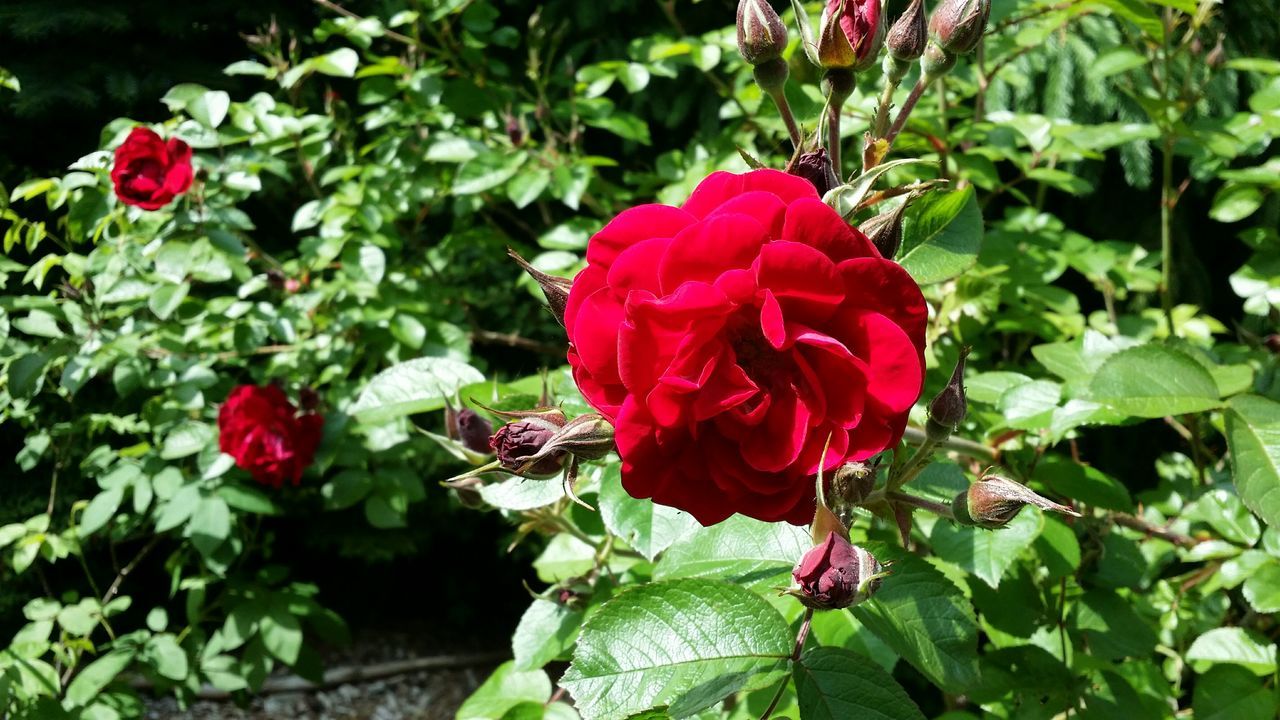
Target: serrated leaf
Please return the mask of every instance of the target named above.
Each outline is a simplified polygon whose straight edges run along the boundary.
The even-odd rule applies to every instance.
[[[919,284],[930,284],[945,281],[961,274],[976,262],[983,236],[983,219],[972,187],[962,190],[943,193],[933,192],[919,199],[906,211],[903,227],[903,244],[900,263]]]
[[[1181,351],[1155,344],[1149,344],[1123,350],[1108,357],[1091,380],[1089,388],[1091,399],[1133,416],[1151,418],[1206,411],[1220,406],[1217,385],[1204,367]]]
[[[571,693],[584,720],[622,720],[635,713],[660,706],[669,706],[672,716],[683,717],[714,705],[735,692],[755,689],[776,682],[785,670],[795,640],[787,622],[763,597],[730,583],[698,578],[648,584],[625,592],[604,604],[583,626],[573,662],[559,683]]]
[[[513,662],[509,661],[499,666],[493,673],[463,704],[457,712],[456,720],[500,720],[507,711],[525,702],[545,704],[552,694],[551,682],[545,673],[540,670],[532,671],[520,671],[515,669]]]
[[[1243,586],[1243,593],[1246,599],[1256,612],[1262,614],[1280,613],[1280,564],[1271,562],[1262,566],[1245,580]]]
[[[819,647],[806,652],[795,666],[793,672],[800,714],[806,720],[843,720],[854,718],[869,720],[924,720],[924,715],[894,678],[869,658],[851,651],[835,647]]]
[[[1214,664],[1230,664],[1239,665],[1259,676],[1271,675],[1277,670],[1276,646],[1257,633],[1238,627],[1222,627],[1211,630],[1196,638],[1186,653],[1186,660],[1200,672]]]
[[[733,516],[724,522],[688,533],[670,546],[662,555],[654,569],[654,579],[666,579],[690,577],[710,577],[727,579],[748,587],[773,587],[788,584],[786,574],[790,572],[798,560],[813,545],[807,530],[785,523],[767,523],[742,516]]]
[[[515,667],[520,670],[535,670],[560,657],[572,647],[579,631],[583,613],[552,601],[536,599],[522,616],[512,638],[512,645]]]
[[[1277,715],[1277,697],[1273,690],[1264,687],[1258,678],[1243,668],[1229,665],[1216,665],[1196,679],[1193,698],[1193,711],[1195,720],[1273,720]]]
[[[349,412],[363,423],[381,423],[395,418],[442,408],[446,399],[466,385],[484,381],[483,375],[466,363],[442,357],[426,357],[407,361],[386,369],[376,375],[365,387]]]
[[[880,561],[892,561],[892,574],[886,578],[872,600],[852,608],[852,612],[871,631],[933,682],[948,692],[960,693],[979,680],[977,648],[978,625],[972,607],[959,588],[928,562],[915,555],[885,546],[869,548]]]
[[[629,546],[651,561],[685,533],[698,526],[697,522],[688,514],[673,508],[655,503],[649,500],[638,500],[627,494],[620,481],[620,466],[612,463],[602,475],[599,501],[601,518],[608,529],[615,535],[626,541]]]
[[[1232,399],[1225,415],[1226,434],[1232,459],[1233,479],[1241,501],[1269,525],[1280,526],[1280,403],[1256,395],[1244,395]]]
[[[1021,553],[1031,546],[1039,535],[1044,523],[1043,515],[1028,507],[1003,527],[992,530],[963,526],[943,521],[934,523],[929,542],[939,557],[972,573],[994,588],[998,588],[1001,579],[1018,558]]]

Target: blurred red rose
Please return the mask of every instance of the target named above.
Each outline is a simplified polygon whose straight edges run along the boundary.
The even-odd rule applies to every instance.
[[[166,143],[157,133],[145,127],[136,127],[116,150],[111,175],[117,196],[122,202],[149,210],[156,210],[167,204],[190,187],[193,176],[190,147],[180,139],[172,138]]]
[[[918,286],[898,264],[881,258],[869,241],[823,202],[807,180],[772,170],[758,170],[741,175],[719,172],[705,179],[681,208],[655,204],[635,207],[620,214],[589,241],[586,267],[574,280],[564,318],[571,345],[568,358],[585,399],[615,424],[624,485],[630,494],[686,510],[707,526],[739,513],[763,520],[807,524],[815,510],[813,478],[829,436],[826,469],[871,456],[897,443],[922,386],[926,306]]]
[[[237,465],[249,471],[257,482],[279,488],[286,480],[297,486],[304,470],[311,464],[322,434],[324,420],[321,415],[310,413],[301,415],[278,386],[241,385],[233,389],[219,411],[220,450],[235,458]]]

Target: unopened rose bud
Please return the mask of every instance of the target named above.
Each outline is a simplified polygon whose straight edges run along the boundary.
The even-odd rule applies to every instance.
[[[963,420],[967,412],[967,400],[964,387],[965,362],[971,348],[961,347],[959,358],[948,383],[933,399],[929,406],[929,415],[926,431],[930,438],[941,441],[949,437]]]
[[[913,0],[905,12],[898,18],[888,32],[885,43],[887,50],[884,66],[884,71],[890,82],[894,84],[900,83],[914,62],[923,55],[928,39],[923,0]]]
[[[275,268],[267,269],[266,278],[268,286],[275,290],[283,290],[286,278],[283,272]]]
[[[1280,355],[1280,334],[1271,334],[1264,339],[1263,343],[1269,350],[1275,354]]]
[[[880,17],[881,0],[828,0],[821,20],[817,45],[818,62],[821,67],[829,69],[850,68],[856,70],[863,70],[873,65],[884,38],[885,29]]]
[[[1204,61],[1207,67],[1214,69],[1221,67],[1225,62],[1224,35],[1219,35],[1216,44],[1209,52]]]
[[[303,411],[310,412],[314,411],[320,406],[320,397],[316,390],[309,386],[305,385],[299,389],[299,406]]]
[[[836,470],[831,482],[832,489],[831,494],[840,500],[842,504],[851,506],[860,504],[870,496],[875,487],[876,477],[875,467],[863,462],[850,462],[843,465]]]
[[[825,148],[820,148],[816,150],[801,154],[793,165],[788,169],[789,173],[807,180],[814,185],[820,197],[825,195],[833,187],[835,180],[834,172]]]
[[[507,135],[513,146],[520,147],[524,141],[524,133],[518,118],[514,116],[508,116],[505,129]]]
[[[538,270],[512,249],[508,248],[508,253],[521,267],[540,287],[551,311],[556,320],[563,326],[565,309],[567,305],[569,293],[572,284],[572,280],[548,274]]]
[[[545,418],[530,417],[503,425],[489,440],[489,444],[503,468],[524,477],[539,479],[549,478],[559,473],[567,456],[564,452],[545,455],[530,466],[529,459],[540,453],[561,427]]]
[[[454,437],[464,446],[473,452],[485,454],[490,451],[489,439],[493,432],[491,422],[470,408],[464,408],[455,413],[450,429],[454,433],[449,437]]]
[[[884,568],[871,554],[835,532],[830,532],[823,543],[809,550],[800,560],[793,570],[793,578],[799,589],[788,591],[809,608],[823,610],[846,608],[866,600],[877,590],[885,573]]]
[[[927,42],[927,31],[923,0],[912,0],[906,10],[894,23],[888,32],[885,42],[889,56],[904,61],[913,62],[922,56]]]
[[[957,54],[946,51],[934,41],[930,40],[921,59],[921,80],[926,84],[949,73],[954,67],[958,59]]]
[[[930,18],[929,29],[933,39],[943,49],[955,55],[963,55],[971,53],[977,46],[985,32],[990,11],[990,0],[942,0]]]
[[[737,10],[737,42],[740,53],[746,62],[754,66],[780,58],[788,43],[788,35],[785,25],[767,0],[740,0]]]
[[[971,485],[968,490],[957,495],[952,502],[952,509],[956,521],[961,524],[991,529],[1001,527],[1014,518],[1028,503],[1044,510],[1080,517],[1079,513],[1069,507],[1050,501],[1021,484],[997,475],[987,475]]]
[[[895,208],[875,216],[861,223],[858,228],[872,243],[884,258],[892,260],[901,245],[903,234],[903,217],[909,200]]]

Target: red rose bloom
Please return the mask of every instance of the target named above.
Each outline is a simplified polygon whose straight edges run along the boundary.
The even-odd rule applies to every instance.
[[[868,240],[820,200],[809,181],[770,169],[738,175],[720,172],[706,178],[681,208],[652,204],[623,211],[588,242],[587,266],[574,280],[565,313],[570,363],[585,399],[614,423],[624,486],[631,495],[686,510],[707,526],[737,512],[766,521],[809,522],[815,510],[814,477],[827,440],[826,469],[873,455],[897,443],[922,386],[926,306],[918,286],[898,264],[882,258]]]
[[[166,143],[153,130],[137,126],[116,150],[111,175],[117,196],[122,202],[149,210],[156,210],[167,204],[190,187],[193,176],[190,147],[180,139],[172,138]]]
[[[305,469],[311,464],[323,430],[324,420],[322,416],[310,413],[301,415],[278,386],[241,385],[233,389],[219,411],[219,449],[235,458],[237,465],[249,471],[257,482],[279,488],[287,480],[297,486]]]

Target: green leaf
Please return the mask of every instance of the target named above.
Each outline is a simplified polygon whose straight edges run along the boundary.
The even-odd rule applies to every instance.
[[[888,171],[906,166],[918,164],[936,165],[936,161],[931,161],[912,158],[906,158],[884,162],[862,173],[851,182],[832,189],[824,196],[823,201],[840,213],[847,220],[852,220],[859,206],[869,193],[878,179]]]
[[[958,276],[975,263],[983,239],[983,219],[972,187],[962,190],[944,193],[933,192],[916,201],[905,213],[903,232],[903,248],[900,263],[920,284],[938,283]]]
[[[259,515],[278,515],[282,512],[280,507],[268,494],[257,488],[241,484],[224,484],[219,486],[216,492],[231,508]]]
[[[550,584],[581,576],[588,572],[595,566],[596,548],[571,535],[562,533],[554,536],[542,553],[533,563],[539,579]]]
[[[995,530],[961,526],[950,522],[940,521],[934,524],[929,541],[939,557],[972,573],[994,588],[998,588],[1001,578],[1016,561],[1021,553],[1031,546],[1040,533],[1044,523],[1043,514],[1026,509],[1003,527]]]
[[[785,575],[790,572],[800,557],[813,545],[807,530],[785,523],[768,523],[736,515],[721,523],[687,534],[671,545],[662,555],[654,569],[654,578],[658,580],[689,577],[710,577],[727,579],[747,587],[768,588],[786,584]]]
[[[157,317],[162,320],[169,318],[187,296],[190,288],[189,283],[184,282],[179,284],[166,284],[156,287],[153,293],[148,299],[148,306]]]
[[[883,562],[892,561],[892,573],[870,601],[854,607],[851,612],[871,631],[936,684],[951,693],[959,693],[979,680],[977,648],[978,627],[972,606],[955,584],[922,558],[896,548],[877,546],[870,551]]]
[[[1280,613],[1280,564],[1271,562],[1258,569],[1245,580],[1243,586],[1243,593],[1246,599],[1256,612],[1262,614]]]
[[[1034,478],[1045,485],[1053,494],[1092,506],[1125,512],[1133,512],[1133,503],[1128,491],[1123,484],[1093,467],[1072,462],[1065,458],[1049,457],[1035,467]]]
[[[537,598],[523,614],[512,638],[512,645],[515,667],[520,670],[535,670],[564,655],[573,645],[578,634],[583,614],[559,603]]]
[[[290,611],[286,603],[277,600],[270,603],[267,613],[259,619],[259,632],[264,646],[270,654],[286,664],[291,666],[297,663],[302,646],[303,635],[299,622]]]
[[[466,363],[442,357],[424,357],[397,364],[378,373],[365,387],[349,412],[363,423],[381,423],[395,418],[442,408],[446,399],[465,385],[484,381],[483,375]]]
[[[7,374],[7,388],[14,398],[30,398],[38,391],[49,356],[42,352],[34,352],[21,356],[9,363]]]
[[[1145,34],[1158,41],[1163,40],[1164,36],[1164,27],[1159,18],[1151,8],[1142,0],[1093,0],[1094,4],[1099,4],[1108,8],[1117,16],[1128,20],[1138,27]]]
[[[1131,603],[1113,591],[1102,589],[1094,589],[1082,596],[1074,609],[1074,629],[1081,633],[1087,641],[1092,654],[1101,658],[1116,659],[1127,657],[1143,657],[1152,652],[1157,642],[1157,637],[1149,622],[1137,614]]]
[[[851,718],[870,720],[924,720],[924,715],[894,678],[869,658],[842,648],[830,647],[819,647],[806,652],[795,666],[793,671],[800,715],[807,720],[845,720]]]
[[[1234,223],[1246,219],[1261,207],[1265,198],[1261,189],[1254,185],[1233,183],[1227,183],[1216,193],[1209,214],[1213,219],[1223,223]]]
[[[310,61],[316,72],[327,75],[339,77],[353,77],[359,63],[359,58],[356,52],[349,48],[340,48],[324,55],[316,57]]]
[[[1187,651],[1186,659],[1199,672],[1203,672],[1208,666],[1216,664],[1230,664],[1239,665],[1259,676],[1271,675],[1277,669],[1276,646],[1257,633],[1239,627],[1223,627],[1213,629],[1198,637]]]
[[[1245,669],[1229,665],[1216,665],[1198,677],[1195,684],[1193,700],[1193,712],[1196,720],[1274,720],[1277,716],[1277,698],[1274,691],[1263,686],[1262,681]]]
[[[1203,522],[1209,524],[1224,540],[1241,545],[1251,546],[1257,543],[1261,536],[1261,528],[1257,520],[1248,510],[1237,496],[1226,488],[1218,488],[1209,491],[1184,508],[1182,518],[1191,522]]]
[[[189,670],[188,656],[172,634],[165,633],[153,636],[147,643],[144,653],[144,658],[149,661],[160,675],[171,680],[180,681],[187,677]]]
[[[1234,481],[1241,500],[1268,525],[1280,526],[1280,403],[1255,395],[1244,395],[1232,399],[1225,415],[1226,434],[1232,460]]]
[[[560,682],[573,696],[585,720],[620,720],[634,713],[666,705],[674,717],[683,717],[712,706],[735,692],[756,689],[776,682],[785,670],[795,637],[786,622],[767,600],[750,591],[722,581],[687,579],[646,585],[624,592],[603,605],[584,625],[573,662]]]
[[[118,508],[123,498],[123,487],[115,487],[98,494],[88,505],[81,516],[78,531],[80,537],[87,537],[108,523]]]
[[[201,451],[216,440],[216,433],[208,424],[195,421],[185,421],[170,430],[166,436],[160,452],[160,457],[167,460],[187,457]]]
[[[191,538],[192,544],[205,556],[211,555],[231,534],[231,514],[226,501],[217,496],[203,497],[193,511],[184,530],[184,536]]]
[[[481,485],[478,490],[483,500],[492,507],[502,509],[520,511],[533,509],[551,504],[565,497],[563,483],[556,479],[542,480],[513,476],[500,482]]]
[[[1192,358],[1177,350],[1154,343],[1123,350],[1107,358],[1089,383],[1091,399],[1136,417],[1153,418],[1205,411],[1221,406],[1216,383],[1207,370]]]
[[[526,153],[503,154],[491,152],[468,161],[460,168],[454,181],[452,190],[455,195],[475,194],[487,191],[502,185],[515,176],[528,157]]]
[[[68,686],[66,692],[67,702],[74,706],[81,706],[91,701],[131,663],[136,653],[133,649],[122,647],[113,650],[93,661],[76,674]]]
[[[551,682],[545,673],[540,670],[532,671],[518,671],[511,660],[499,666],[493,673],[463,704],[457,712],[456,720],[500,720],[507,711],[525,702],[545,704],[552,694]]]
[[[627,494],[620,481],[620,465],[611,463],[602,476],[599,497],[601,519],[609,530],[650,561],[688,531],[698,526],[697,522],[688,514],[673,508],[655,503],[650,500],[638,500]]]

